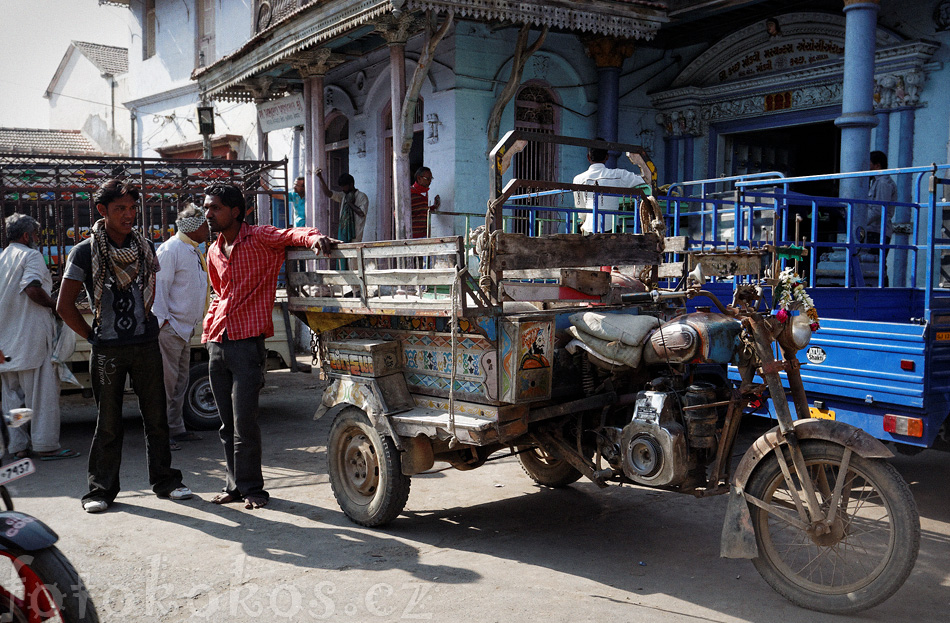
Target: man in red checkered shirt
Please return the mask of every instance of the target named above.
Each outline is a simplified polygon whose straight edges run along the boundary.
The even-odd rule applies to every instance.
[[[252,226],[245,223],[246,205],[242,192],[233,185],[215,184],[206,189],[204,206],[211,231],[220,234],[208,251],[209,279],[217,296],[211,303],[204,321],[202,339],[209,351],[209,379],[222,422],[220,434],[225,453],[227,471],[225,488],[211,500],[217,505],[244,500],[246,509],[259,508],[267,504],[269,497],[264,488],[261,463],[261,435],[258,420],[258,401],[266,358],[265,339],[275,334],[271,314],[275,297],[278,274],[284,260],[284,249],[289,246],[309,246],[319,254],[326,254],[335,241],[314,228],[278,229],[272,226]]]

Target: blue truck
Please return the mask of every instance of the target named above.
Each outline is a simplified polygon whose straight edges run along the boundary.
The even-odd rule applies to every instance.
[[[893,445],[900,452],[915,453],[927,448],[950,450],[950,279],[940,272],[943,255],[950,247],[944,227],[944,211],[950,204],[945,193],[950,191],[950,164],[881,171],[788,178],[777,173],[706,180],[673,185],[661,202],[665,202],[672,236],[686,236],[688,249],[734,249],[738,252],[769,246],[785,251],[784,265],[795,265],[820,316],[820,325],[807,350],[798,354],[811,416],[850,423]],[[882,202],[862,198],[821,197],[796,193],[791,188],[817,182],[837,184],[856,179],[860,188],[867,188],[869,177],[887,174],[897,179],[910,201]],[[884,240],[876,240],[861,227],[860,213],[872,207],[881,208],[889,225]],[[727,301],[735,284],[751,278],[730,276],[708,286]],[[761,414],[768,416],[775,409],[762,407]],[[731,369],[730,378],[737,380],[737,370]]]

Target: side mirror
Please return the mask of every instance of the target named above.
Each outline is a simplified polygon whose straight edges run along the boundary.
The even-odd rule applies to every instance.
[[[687,274],[687,285],[694,283],[701,286],[705,284],[706,280],[702,267],[701,263],[696,265],[696,266],[691,272]]]

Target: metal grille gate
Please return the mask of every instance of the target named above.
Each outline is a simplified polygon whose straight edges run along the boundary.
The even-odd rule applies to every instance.
[[[41,224],[41,249],[57,284],[69,249],[88,236],[92,225],[99,217],[92,200],[99,185],[110,178],[119,177],[133,180],[141,190],[141,202],[137,225],[156,245],[173,234],[177,211],[190,202],[200,206],[205,187],[215,182],[233,184],[244,191],[248,209],[247,222],[285,226],[289,222],[286,198],[275,199],[275,195],[282,196],[288,186],[286,161],[177,160],[140,158],[103,158],[91,160],[87,157],[49,156],[32,156],[0,154],[0,195],[4,219],[15,212],[30,214]],[[0,221],[0,242],[4,247],[8,244],[5,222]]]

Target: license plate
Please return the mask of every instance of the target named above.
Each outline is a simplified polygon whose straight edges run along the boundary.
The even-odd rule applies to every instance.
[[[31,459],[25,458],[0,467],[0,485],[2,485],[31,474],[35,472],[35,465]]]
[[[936,332],[936,341],[950,341],[950,331],[944,331],[940,332]]]
[[[832,420],[836,419],[834,411],[826,409],[820,409],[813,407],[809,407],[809,410],[811,417],[821,419]]]

